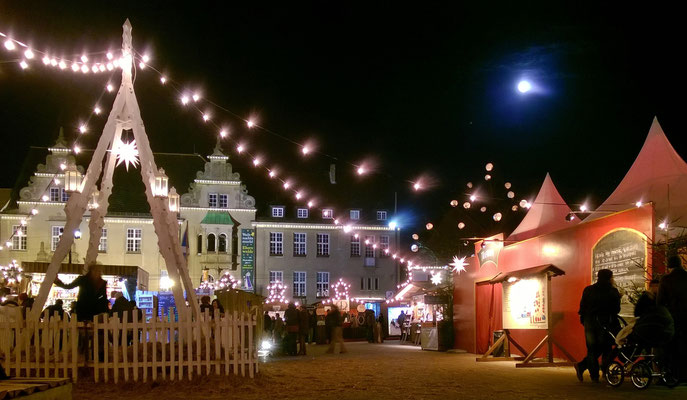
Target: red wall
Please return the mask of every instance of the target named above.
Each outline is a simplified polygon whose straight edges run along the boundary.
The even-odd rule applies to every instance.
[[[550,324],[553,324],[553,336],[579,361],[586,353],[583,330],[577,313],[582,290],[592,282],[591,271],[592,249],[596,242],[607,233],[618,228],[630,228],[642,232],[653,240],[653,206],[648,204],[639,208],[635,208],[517,243],[509,244],[502,249],[498,259],[498,267],[490,262],[480,269],[477,256],[470,258],[467,270],[459,275],[454,274],[454,323],[456,330],[455,347],[475,353],[482,353],[488,348],[491,331],[502,328],[500,284],[496,286],[492,304],[491,285],[476,285],[477,282],[490,279],[500,272],[508,272],[546,264],[552,264],[565,271],[565,275],[552,278],[552,312]],[[510,330],[514,339],[528,350],[533,349],[546,334],[546,330]],[[554,357],[566,358],[554,347]],[[545,356],[545,346],[538,356]],[[648,253],[649,264],[652,257]],[[516,352],[511,345],[511,352]]]

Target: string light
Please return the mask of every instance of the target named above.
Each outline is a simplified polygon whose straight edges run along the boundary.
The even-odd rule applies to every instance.
[[[11,39],[7,39],[4,43],[5,48],[10,51],[16,50],[15,49],[16,47],[14,43]]]
[[[114,86],[112,84],[108,83],[106,87],[106,89],[108,92],[112,92],[114,90]]]
[[[22,60],[19,65],[23,69],[27,69],[29,67],[28,63],[24,60]]]
[[[83,134],[87,132],[87,128],[86,125],[82,124],[81,126],[80,124],[79,131],[82,135]]]
[[[160,80],[163,85],[167,82],[167,78],[165,76],[162,76],[161,75]]]
[[[250,118],[247,122],[248,129],[249,128],[253,128],[255,124],[255,122],[251,119]]]
[[[94,113],[98,115],[99,114],[101,113],[101,110],[99,106],[95,106],[94,109]]]

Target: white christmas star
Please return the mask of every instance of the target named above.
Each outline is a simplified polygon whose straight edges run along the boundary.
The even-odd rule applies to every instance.
[[[466,266],[469,264],[465,262],[466,257],[459,258],[456,256],[453,257],[453,262],[449,264],[453,267],[452,272],[457,272],[459,275],[461,271],[462,272],[466,271]]]
[[[125,143],[120,140],[113,146],[112,152],[115,154],[117,161],[116,166],[118,166],[123,163],[124,163],[127,170],[128,171],[129,164],[136,168],[139,163],[139,152],[136,145],[136,141],[132,140],[131,142]]]
[[[442,278],[440,273],[436,273],[438,274],[432,274],[431,278],[431,282],[435,285],[438,285],[442,283]]]

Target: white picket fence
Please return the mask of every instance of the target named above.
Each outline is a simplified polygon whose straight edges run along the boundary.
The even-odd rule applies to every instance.
[[[79,369],[85,367],[92,371],[95,381],[128,381],[191,378],[195,375],[230,374],[253,377],[258,371],[256,314],[235,313],[222,316],[210,317],[207,313],[196,320],[174,320],[170,318],[159,318],[147,322],[131,320],[130,314],[124,313],[121,320],[117,317],[98,316],[94,322],[85,323],[61,318],[57,316],[37,322],[20,320],[0,323],[0,356],[8,373],[13,376],[70,377],[76,382]]]

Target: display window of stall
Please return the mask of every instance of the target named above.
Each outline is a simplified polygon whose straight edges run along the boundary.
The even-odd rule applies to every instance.
[[[390,336],[396,336],[401,335],[401,331],[402,327],[399,318],[403,312],[403,324],[409,323],[412,316],[412,310],[410,306],[399,306],[397,307],[388,307],[387,312],[388,313],[387,317],[388,331]]]
[[[71,303],[76,301],[79,291],[79,287],[69,290],[60,288],[53,285],[49,293],[45,306],[53,305],[58,299],[62,299],[65,311],[71,310]],[[107,282],[106,291],[108,299],[112,297],[112,291],[120,291],[127,296],[127,291],[125,287],[125,280],[118,276],[104,275],[102,278]],[[31,274],[30,292],[33,296],[37,295],[46,274],[38,273]],[[58,278],[66,284],[70,283],[80,275],[74,274],[58,274]]]

